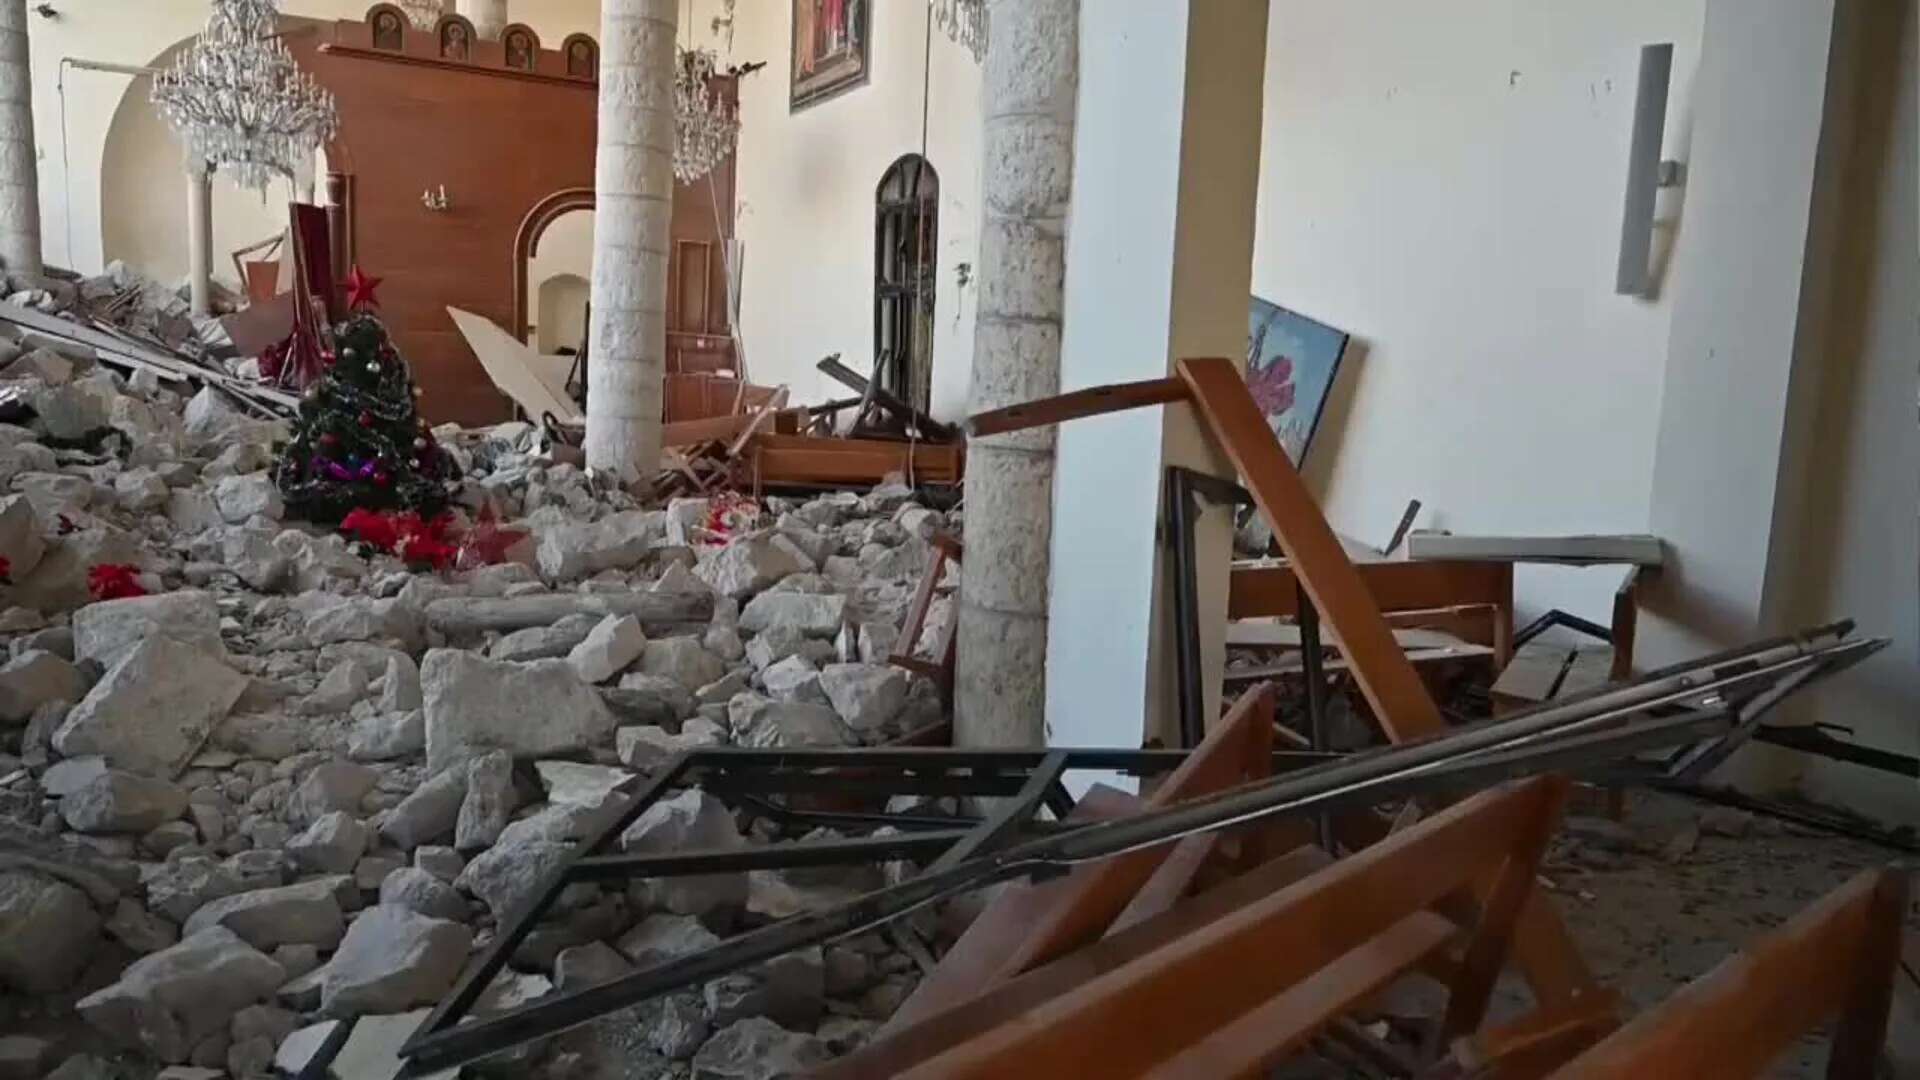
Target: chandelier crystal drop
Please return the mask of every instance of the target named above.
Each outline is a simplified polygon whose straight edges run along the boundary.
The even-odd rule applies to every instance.
[[[949,39],[969,50],[977,63],[983,61],[988,41],[988,18],[985,0],[929,0],[935,23]]]
[[[415,28],[422,30],[431,30],[435,28],[439,20],[445,13],[444,0],[397,0],[398,5],[405,13]]]
[[[216,0],[205,30],[167,69],[153,78],[152,100],[185,141],[190,154],[229,176],[239,186],[263,192],[275,176],[291,179],[310,162],[317,147],[335,133],[338,121],[333,97],[296,64],[280,35],[276,0]]]
[[[673,166],[676,180],[685,184],[707,174],[734,151],[740,127],[738,117],[730,105],[712,93],[709,82],[718,72],[718,58],[710,49],[679,49],[675,83],[675,144]]]

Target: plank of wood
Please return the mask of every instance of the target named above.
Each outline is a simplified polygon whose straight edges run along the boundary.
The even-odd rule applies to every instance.
[[[857,1051],[815,1072],[813,1080],[892,1080],[914,1064],[976,1036],[1245,905],[1268,896],[1326,867],[1333,860],[1319,848],[1302,846],[1139,923],[1116,931],[1096,942],[1001,985],[993,992],[903,1027],[885,1031]]]
[[[1471,562],[1402,562],[1364,562],[1354,566],[1378,610],[1389,612],[1436,609],[1483,604],[1511,608],[1513,569],[1511,564]],[[1297,617],[1298,586],[1291,568],[1287,564],[1235,564],[1230,575],[1229,618],[1240,619],[1266,616]]]
[[[1180,373],[1191,389],[1201,420],[1233,462],[1269,522],[1293,573],[1329,626],[1342,637],[1358,684],[1388,736],[1399,743],[1444,730],[1444,722],[1410,662],[1394,642],[1378,602],[1347,555],[1254,402],[1237,368],[1223,358],[1192,358],[1179,361]],[[1595,983],[1548,898],[1534,889],[1518,922],[1518,956],[1538,999],[1550,1004],[1590,990]]]
[[[943,441],[956,439],[960,434],[952,426],[935,419],[923,411],[901,400],[840,362],[836,355],[821,360],[817,365],[818,370],[863,396],[853,404],[874,403],[904,421],[909,421],[926,437]]]
[[[1514,837],[1543,811],[1543,783],[1532,781],[1479,794],[1316,874],[1209,923],[1049,1001],[1037,1005],[902,1074],[924,1080],[1028,1076],[1137,1075],[1309,977],[1413,913],[1426,908],[1501,863]]]
[[[1888,870],[1865,871],[1656,1006],[1644,1012],[1554,1074],[1560,1080],[1598,1080],[1634,1076],[1659,1076],[1668,1080],[1729,1080],[1760,1075],[1790,1044],[1838,1010],[1851,992],[1863,964],[1877,962],[1890,966],[1896,950],[1877,957],[1862,955],[1878,936],[1868,930]],[[1847,1075],[1869,1076],[1872,1069]]]
[[[962,427],[968,437],[975,438],[1061,423],[1066,421],[1147,406],[1169,404],[1189,399],[1188,387],[1176,377],[1156,380],[1093,387],[977,414],[968,418]]]
[[[1448,919],[1429,911],[1418,911],[1406,917],[1305,980],[1278,993],[1274,997],[1142,1073],[1144,1077],[1178,1080],[1195,1077],[1258,1079],[1295,1052],[1334,1019],[1375,994],[1455,938],[1460,929]]]
[[[948,953],[935,973],[923,980],[883,1030],[895,1030],[984,993],[1027,970],[1039,966],[1101,937],[1173,850],[1163,845],[1078,867],[1064,877],[1034,890],[1045,890],[1044,900],[1019,913],[1016,933],[1005,933],[1000,921],[977,941],[969,941],[988,914],[983,913]],[[1247,691],[1200,745],[1143,802],[1152,810],[1266,775],[1271,769],[1274,687],[1266,683]]]
[[[872,485],[880,483],[889,473],[900,473],[922,483],[954,484],[960,482],[959,458],[952,447],[924,445],[908,450],[905,444],[881,443],[877,446],[856,446],[851,452],[813,447],[796,449],[757,445],[766,435],[756,436],[750,456],[756,463],[761,482],[771,485],[821,486],[837,484]]]
[[[784,384],[777,386],[769,399],[755,408],[744,428],[740,430],[729,444],[725,456],[729,459],[738,458],[747,441],[757,432],[766,426],[771,417],[785,405],[789,395],[789,388]]]
[[[1435,560],[1450,559],[1490,560],[1579,565],[1630,564],[1659,567],[1664,560],[1664,545],[1660,538],[1649,535],[1598,535],[1525,537],[1456,535],[1434,532],[1415,532],[1406,539],[1410,558]]]
[[[1391,633],[1372,594],[1344,550],[1248,391],[1243,377],[1230,361],[1220,358],[1181,359],[1178,368],[1192,393],[1198,413],[1216,442],[1232,460],[1268,522],[1295,575],[1328,625],[1344,644],[1358,683],[1383,728],[1398,742],[1443,729],[1440,713]]]
[[[737,436],[753,419],[747,415],[730,415],[703,419],[669,422],[662,425],[662,443],[664,447],[685,446],[703,442],[729,440]]]

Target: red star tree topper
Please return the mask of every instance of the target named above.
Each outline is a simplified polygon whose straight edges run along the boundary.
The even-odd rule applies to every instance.
[[[347,302],[349,310],[356,311],[365,308],[374,308],[379,306],[375,292],[384,279],[367,275],[357,263],[352,268],[346,281],[342,283],[347,290]]]

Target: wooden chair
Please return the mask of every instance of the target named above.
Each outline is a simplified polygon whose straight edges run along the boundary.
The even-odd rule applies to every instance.
[[[1669,1080],[1729,1080],[1760,1075],[1791,1043],[1830,1018],[1835,1019],[1827,1076],[1836,1080],[1871,1080],[1885,1036],[1909,886],[1905,870],[1890,868],[1866,871],[1550,1074],[1559,1080],[1654,1076]],[[1498,1070],[1496,1060],[1491,1076],[1541,1075]]]
[[[1518,912],[1534,890],[1535,871],[1567,790],[1564,779],[1540,778],[1476,796],[1335,864],[1316,848],[1301,848],[995,986],[991,992],[943,1011],[919,1013],[820,1075],[840,1078],[1058,1076],[1259,1077],[1402,975],[1418,966],[1441,971],[1451,991],[1441,1034],[1468,1033],[1480,1027],[1496,976],[1506,961]],[[1484,903],[1475,904],[1479,881],[1491,874],[1495,883]],[[1589,1009],[1604,1010],[1612,998],[1599,994]]]
[[[961,540],[945,530],[934,532],[930,540],[934,551],[906,611],[888,662],[935,680],[951,704],[959,603],[956,598],[930,652],[931,659],[921,657],[917,652],[932,602],[938,592],[948,564],[958,565],[962,556]]]

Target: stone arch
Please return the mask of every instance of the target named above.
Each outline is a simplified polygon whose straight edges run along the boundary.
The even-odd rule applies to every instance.
[[[526,214],[517,230],[512,255],[514,270],[514,288],[511,331],[516,340],[524,341],[528,334],[530,316],[528,262],[537,252],[540,238],[555,221],[571,212],[594,209],[598,202],[592,188],[567,188],[553,193],[536,203]]]
[[[186,275],[189,258],[185,208],[188,196],[184,146],[151,101],[151,77],[143,75],[128,80],[113,111],[102,146],[97,184],[97,237],[72,236],[76,251],[86,251],[97,241],[103,264],[118,259],[165,283],[174,284]],[[216,279],[231,288],[239,285],[228,253],[275,234],[286,227],[286,205],[292,193],[291,178],[275,179],[264,202],[257,192],[241,190],[223,177],[215,176],[212,220],[214,235],[212,270]],[[198,35],[184,38],[158,52],[145,66],[165,69]]]
[[[585,328],[585,306],[590,294],[590,280],[585,276],[570,272],[561,272],[543,278],[535,287],[537,320],[532,330],[537,337],[536,348],[541,355],[554,355],[562,347],[578,347],[583,339]]]

